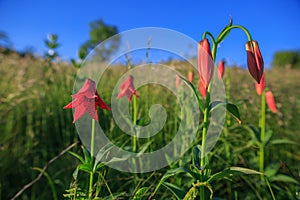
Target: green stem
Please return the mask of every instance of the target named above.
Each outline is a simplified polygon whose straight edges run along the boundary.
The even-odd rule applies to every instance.
[[[265,172],[264,171],[264,154],[265,136],[265,118],[266,106],[266,102],[265,91],[263,91],[263,93],[261,95],[261,111],[260,128],[260,140],[259,157],[259,170],[261,173]],[[261,180],[263,183],[264,179],[264,175],[262,174],[261,176]]]
[[[133,140],[133,152],[136,153],[137,151],[137,139],[135,125],[136,127],[137,115],[137,108],[136,97],[137,96],[133,95],[133,127],[134,125],[133,129],[134,133]]]
[[[215,43],[215,40],[213,36],[210,32],[207,31],[203,33],[202,38],[202,39],[206,38],[206,35],[209,35],[213,43]]]
[[[207,95],[205,105],[204,115],[203,126],[202,136],[201,153],[200,166],[202,170],[204,170],[206,163],[205,155],[206,137],[207,132],[208,128],[209,109],[210,99],[211,83],[210,81],[207,91]],[[217,44],[215,41],[215,40],[212,35],[208,32],[205,33],[211,36],[213,44],[212,49],[212,58],[215,63],[217,48]],[[203,200],[205,199],[204,186],[200,186],[200,199]],[[203,181],[202,179],[201,181]]]
[[[95,121],[96,120],[92,119],[92,123],[91,138],[91,147],[90,151],[91,159],[91,164],[92,162],[91,166],[93,166],[94,160],[94,148],[95,132]],[[92,199],[93,187],[93,182],[94,172],[93,169],[90,173],[89,187],[88,196],[89,199]]]
[[[230,84],[230,78],[228,70],[226,70],[225,73],[225,77],[226,77],[225,81],[226,95],[226,101],[229,102],[230,102],[230,92],[231,86],[230,88],[231,84],[230,86],[231,82]],[[228,115],[227,114],[226,121],[227,126],[230,126],[231,122],[231,117]]]
[[[201,152],[200,166],[201,170],[203,170],[205,169],[206,161],[205,151],[206,141],[206,136],[208,128],[209,108],[210,98],[210,88],[211,84],[209,84],[209,87],[207,93],[205,108],[204,113],[203,127],[202,134]],[[200,186],[200,200],[204,200],[205,199],[204,186]],[[200,180],[203,181],[205,180]]]
[[[205,149],[206,141],[206,137],[208,126],[208,117],[209,113],[207,104],[210,102],[208,101],[210,100],[206,100],[207,103],[206,103],[206,107],[204,111],[204,118],[203,123],[202,138],[201,151],[201,155],[200,166],[202,170],[205,166]],[[208,97],[206,98],[208,99]]]
[[[239,29],[243,30],[245,34],[246,34],[249,41],[253,40],[252,39],[250,32],[243,26],[239,25],[233,25],[228,27],[220,34],[223,34],[218,37],[219,38],[223,37],[221,36],[225,34],[232,29],[238,28]]]
[[[217,49],[217,44],[214,37],[213,36],[210,32],[204,32],[203,37],[202,35],[202,39],[206,38],[206,35],[210,36],[212,43],[213,47],[212,45],[212,57],[214,61],[215,61]]]

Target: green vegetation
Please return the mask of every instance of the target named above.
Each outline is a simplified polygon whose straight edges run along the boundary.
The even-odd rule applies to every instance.
[[[76,70],[71,64],[61,62],[53,63],[27,55],[22,56],[17,53],[0,48],[0,70],[1,74],[0,87],[0,199],[10,199],[25,185],[34,179],[49,160],[57,155],[68,146],[79,141],[74,125],[71,110],[62,109],[70,101]],[[265,72],[268,87],[273,91],[277,104],[278,111],[275,115],[268,111],[266,115],[266,132],[272,132],[272,137],[266,145],[265,154],[265,171],[268,177],[272,188],[277,199],[295,199],[299,196],[300,168],[299,138],[300,123],[300,95],[299,91],[300,79],[300,69],[287,70],[280,68],[275,68]],[[247,128],[257,125],[260,111],[260,98],[255,92],[253,79],[249,75],[248,71],[238,68],[226,68],[225,79],[230,89],[230,101],[238,106],[242,121],[242,125],[236,124],[232,118],[228,118],[228,125],[211,154],[210,166],[215,173],[231,166],[243,167],[258,170],[257,159],[258,147],[254,141],[254,136]],[[155,188],[167,170],[178,167],[190,160],[190,153],[169,167],[154,172],[135,175],[114,170],[104,166],[98,174],[98,179],[95,185],[101,197],[129,199],[135,194],[146,199],[154,192]],[[64,154],[48,166],[40,180],[23,192],[19,199],[46,199],[63,198],[63,194],[74,192],[74,185],[78,184],[81,179],[84,183],[88,183],[88,177],[81,173],[73,173],[79,163],[71,154]],[[148,104],[158,103],[166,107],[168,113],[172,113],[168,119],[162,131],[154,140],[158,149],[170,141],[176,132],[177,106],[173,94],[159,87],[151,86],[138,89],[140,96],[138,100],[139,113],[138,118],[146,116]],[[214,192],[213,196],[231,199],[271,199],[270,194],[265,186],[261,186],[260,177],[255,175],[245,175],[229,178],[233,180],[216,180],[212,186]],[[110,133],[109,138],[116,141],[124,141],[123,137],[128,137],[115,126],[110,112],[100,110],[99,121],[104,130]],[[112,84],[126,71],[126,66],[109,69],[106,73],[105,80],[101,80],[107,87],[98,89],[102,97],[107,103],[111,97]],[[189,175],[178,175],[167,180],[187,191],[193,181]],[[167,188],[172,186],[166,184],[155,193],[155,199],[174,199],[175,197]],[[190,68],[175,62],[171,65],[179,66],[182,73],[187,75]],[[83,153],[79,143],[71,150],[79,154]],[[88,185],[81,184],[77,191],[79,195],[82,189],[87,189]],[[146,102],[144,96],[151,90],[151,99]],[[78,183],[71,179],[78,175]],[[142,145],[143,141],[137,144]]]
[[[98,44],[111,37],[114,36],[111,40],[110,44],[104,49],[98,49],[96,53],[97,53],[99,58],[101,59],[105,59],[118,49],[119,45],[120,39],[118,35],[118,30],[116,26],[112,26],[105,23],[104,22],[103,20],[99,19],[100,20],[93,21],[89,24],[90,26],[89,38],[84,44],[83,43],[79,49],[78,55],[79,59],[83,60],[88,54],[89,52],[95,48]],[[73,62],[74,65],[74,59],[72,62]]]
[[[279,52],[275,52],[273,60],[273,66],[277,68],[281,68],[292,69],[296,68],[299,69],[300,67],[300,52],[298,51],[277,51]]]

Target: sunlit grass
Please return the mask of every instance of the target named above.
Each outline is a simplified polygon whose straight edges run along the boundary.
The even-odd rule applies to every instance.
[[[70,101],[76,70],[71,64],[58,62],[51,65],[43,60],[29,57],[21,57],[17,54],[6,55],[0,52],[0,134],[0,199],[6,199],[10,198],[27,183],[36,177],[37,173],[31,168],[36,167],[42,168],[44,164],[66,147],[78,140],[77,133],[72,122],[72,111],[62,109]],[[272,130],[274,139],[286,138],[300,144],[299,132],[300,128],[300,92],[300,70],[271,69],[266,71],[267,85],[272,90],[277,102],[278,114],[267,113],[267,129]],[[223,134],[212,152],[211,168],[217,172],[229,166],[242,166],[252,168],[256,168],[253,160],[256,159],[256,147],[250,144],[251,137],[248,132],[237,124],[229,127],[227,137]],[[236,103],[239,108],[243,124],[252,125],[258,124],[258,115],[260,111],[260,98],[256,95],[253,81],[246,70],[238,68],[227,68],[231,83],[231,102]],[[143,117],[147,119],[149,106],[156,103],[164,105],[168,113],[169,118],[163,130],[155,138],[155,148],[159,148],[170,141],[176,132],[178,116],[173,112],[177,105],[174,95],[159,86],[152,85],[138,89],[141,97],[138,101],[139,110],[138,118]],[[154,188],[166,169],[162,169],[154,173],[140,174],[138,184],[134,184],[132,180],[133,175],[113,170],[106,167],[103,173],[112,193],[122,193],[125,198],[129,198],[138,187],[149,186]],[[300,154],[298,145],[281,145],[266,147],[266,163],[273,163],[279,166],[279,171],[292,177],[299,181]],[[54,182],[59,198],[68,189],[72,180],[72,175],[77,163],[70,155],[65,155],[49,167],[47,172]],[[232,200],[236,195],[242,198],[253,193],[253,188],[257,189],[256,180],[252,181],[246,177],[242,177],[233,182],[220,182],[214,186],[215,196],[227,197]],[[100,88],[102,98],[108,103],[115,82],[126,70],[125,66],[107,70],[107,74],[99,84],[104,84],[105,88]],[[46,179],[42,179],[23,194],[21,199],[51,199],[51,191]],[[124,141],[127,135],[122,133],[115,125],[110,112],[100,112],[100,123],[109,134],[109,138],[116,141]],[[295,195],[297,184],[278,183],[286,190],[274,187],[275,191],[278,196]],[[171,181],[185,189],[190,184],[190,179],[185,176],[180,176]],[[161,190],[158,195],[163,199],[171,198],[171,193]],[[181,72],[186,75],[190,69],[180,65]],[[142,98],[149,90],[153,91],[150,99]],[[101,186],[103,196],[110,194],[105,186]],[[226,156],[225,143],[230,149]],[[146,141],[141,140],[139,144],[141,147]],[[74,151],[80,152],[79,145]],[[188,160],[189,155],[181,160]]]

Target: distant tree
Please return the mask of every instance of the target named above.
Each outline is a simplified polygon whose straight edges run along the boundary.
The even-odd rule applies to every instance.
[[[0,46],[1,46],[7,49],[12,49],[12,43],[9,38],[7,34],[8,33],[3,32],[5,31],[0,31]]]
[[[280,68],[300,68],[300,55],[299,51],[277,51],[279,52],[275,52],[273,60],[273,67]]]
[[[109,38],[117,34],[118,34],[118,30],[116,26],[112,26],[105,23],[100,19],[101,20],[97,20],[90,23],[90,34],[89,32],[90,39],[83,44],[80,48],[78,54],[78,56],[81,60],[85,58],[88,54],[92,50],[100,43]],[[114,36],[106,45],[101,49],[99,48],[95,50],[96,52],[97,59],[102,60],[107,59],[112,53],[118,49],[120,41],[120,39],[118,36]]]

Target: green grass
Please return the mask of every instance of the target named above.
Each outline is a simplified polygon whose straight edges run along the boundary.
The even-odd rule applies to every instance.
[[[0,152],[0,199],[9,199],[26,184],[35,178],[38,174],[34,167],[42,168],[49,160],[71,144],[79,140],[75,129],[71,110],[64,110],[63,106],[71,101],[71,95],[77,70],[71,64],[60,62],[50,64],[41,59],[28,56],[22,57],[18,54],[14,53],[7,54],[0,52]],[[230,77],[230,101],[237,104],[242,118],[242,125],[238,125],[231,117],[232,125],[228,129],[228,133],[221,136],[211,155],[210,165],[214,172],[220,171],[229,166],[238,166],[258,169],[255,161],[258,147],[251,145],[247,146],[251,140],[251,136],[243,126],[248,125],[257,126],[260,112],[260,98],[255,93],[254,82],[247,71],[239,68],[227,68],[225,78]],[[300,91],[300,70],[271,69],[266,71],[266,86],[273,91],[279,111],[275,114],[267,111],[267,128],[273,131],[273,139],[288,139],[300,144]],[[281,181],[271,184],[278,199],[282,199],[286,197],[294,198],[299,187],[300,175],[300,160],[299,145],[284,144],[284,145],[270,145],[266,147],[266,165],[272,164],[278,167],[278,172],[292,177],[298,181],[298,185],[294,183],[286,183]],[[138,100],[139,113],[138,118],[145,117],[147,122],[148,107],[156,102],[165,106],[169,117],[162,131],[155,138],[154,148],[160,148],[170,141],[176,132],[178,120],[178,114],[173,110],[178,106],[172,94],[163,88],[153,85],[138,89],[141,96]],[[113,194],[120,194],[125,199],[129,199],[138,188],[149,186],[148,195],[152,192],[167,168],[159,170],[154,173],[139,174],[138,182],[132,181],[133,174],[121,172],[105,167],[102,172],[105,177],[105,181],[99,180],[102,196],[110,195],[106,183]],[[259,177],[242,176],[234,179],[217,182],[213,187],[215,197],[246,199],[255,197],[255,191],[260,190]],[[67,189],[69,189],[72,181],[72,174],[79,162],[70,155],[65,154],[48,167],[47,174],[52,178],[59,200]],[[24,192],[19,199],[52,199],[52,192],[46,178],[42,177],[38,182]],[[110,140],[121,141],[126,137],[114,123],[110,112],[100,111],[100,122]],[[103,80],[104,88],[100,88],[101,96],[106,102],[110,102],[110,97],[114,82],[126,71],[126,67],[118,67],[109,70]],[[182,175],[168,181],[187,190],[192,181],[189,177]],[[168,199],[175,197],[165,189],[159,189],[157,199]],[[187,155],[168,169],[180,165],[191,158]],[[180,70],[187,75],[189,68],[181,66]],[[86,181],[84,174],[79,174],[79,180]],[[80,153],[81,149],[79,144],[73,151]],[[148,141],[139,140],[140,146]],[[148,96],[151,90],[150,99],[142,97]],[[82,184],[81,188],[88,187]]]

